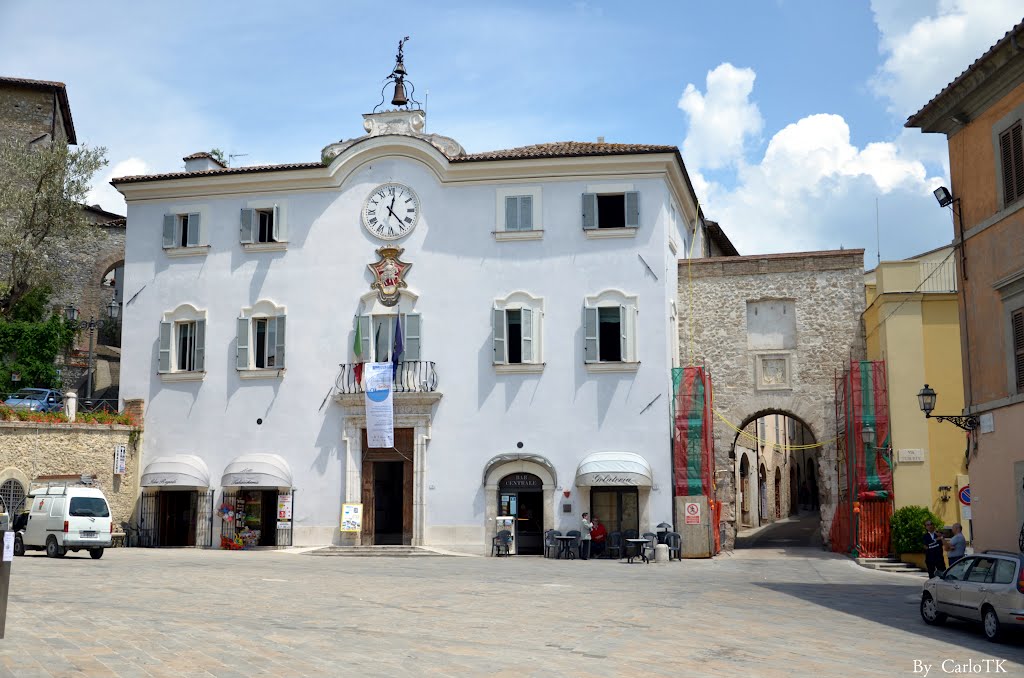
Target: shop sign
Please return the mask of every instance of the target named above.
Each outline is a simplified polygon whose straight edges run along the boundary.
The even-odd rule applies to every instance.
[[[701,511],[699,503],[689,503],[685,503],[684,518],[684,524],[691,525],[699,525],[701,521],[700,516]]]
[[[585,473],[577,477],[576,485],[581,486],[631,486],[650,485],[650,480],[645,476],[640,474],[628,473]]]
[[[362,528],[362,509],[363,505],[360,503],[347,503],[342,505],[342,511],[340,532],[361,532]]]
[[[178,478],[177,474],[150,474],[146,477],[148,486],[164,486],[177,484]]]
[[[542,482],[540,478],[530,473],[515,473],[501,479],[499,486],[501,490],[520,489],[542,489]]]
[[[291,525],[291,521],[277,521],[277,530],[286,530],[290,529]]]
[[[127,449],[126,445],[117,445],[114,449],[114,469],[113,471],[115,475],[123,475],[126,470],[126,459]]]
[[[290,521],[292,518],[292,496],[290,493],[278,495],[278,521]]]
[[[259,476],[257,475],[232,474],[230,477],[230,481],[228,485],[236,486],[245,485],[258,485],[260,481]]]

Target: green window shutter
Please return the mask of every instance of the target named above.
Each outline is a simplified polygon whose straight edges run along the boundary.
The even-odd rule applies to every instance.
[[[158,372],[162,373],[166,373],[171,371],[170,355],[171,351],[171,341],[172,329],[173,323],[162,321],[159,328],[159,351]]]
[[[421,352],[420,338],[421,330],[421,319],[420,314],[404,314],[403,331],[403,337],[404,351],[402,357],[403,361],[419,361]]]
[[[175,229],[177,218],[177,216],[173,214],[164,214],[163,221],[162,246],[165,248],[170,248],[175,246]]]
[[[248,318],[238,318],[237,323],[236,346],[236,369],[248,369],[250,365],[250,353],[249,349],[250,337],[250,328],[251,320]]]
[[[372,341],[370,315],[360,315],[355,318],[359,326],[359,330],[361,342],[361,355],[359,358],[360,362],[371,362],[373,359],[371,341]]]
[[[597,362],[599,355],[598,309],[588,307],[584,309],[584,325],[585,339],[584,354],[585,362]]]
[[[273,213],[272,236],[275,242],[283,242],[287,241],[287,226],[282,220],[282,214],[283,210],[276,204],[273,208]]]
[[[597,194],[586,193],[582,195],[582,221],[584,230],[593,230],[597,228],[598,222],[598,213]]]
[[[240,221],[239,232],[240,242],[244,244],[255,242],[255,235],[256,211],[253,209],[243,208],[240,212]]]
[[[520,218],[519,221],[520,230],[527,231],[533,230],[533,222],[532,217],[533,215],[532,196],[520,196],[519,201],[520,208],[519,213]]]
[[[201,215],[198,213],[190,213],[188,216],[187,246],[196,246],[200,244],[201,239],[200,235],[201,221]]]
[[[624,193],[625,211],[625,227],[638,228],[640,224],[639,211],[639,193],[634,191]]]
[[[533,332],[532,309],[524,308],[520,310],[521,316],[521,333],[522,337],[521,350],[521,359],[523,363],[530,363],[534,361],[533,352]]]
[[[275,367],[280,368],[285,368],[285,337],[286,315],[281,315],[276,317],[275,328],[276,332],[276,336],[274,344],[275,356]]]
[[[505,231],[519,231],[519,204],[516,196],[507,196],[505,199]]]
[[[619,306],[620,338],[620,360],[624,362],[629,361],[629,353],[630,345],[628,329],[628,321],[629,307],[625,306]]]
[[[206,320],[196,320],[196,327],[195,350],[195,358],[194,367],[195,371],[201,372],[205,371],[205,330]]]
[[[492,316],[492,326],[494,357],[493,362],[496,364],[503,364],[507,363],[507,357],[505,345],[506,339],[506,318],[505,311],[501,309],[493,309]]]

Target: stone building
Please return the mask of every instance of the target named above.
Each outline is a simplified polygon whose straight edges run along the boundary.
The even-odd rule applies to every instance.
[[[837,499],[837,484],[834,375],[862,351],[861,313],[864,307],[863,250],[836,251],[705,258],[679,262],[679,299],[683,319],[679,324],[679,342],[684,362],[706,366],[713,381],[716,416],[728,421],[737,429],[746,429],[754,421],[778,414],[804,425],[806,432],[793,431],[801,445],[821,443],[816,453],[794,457],[805,479],[813,478],[820,497],[823,538],[826,542]],[[737,524],[743,524],[743,515],[737,516],[736,484],[739,473],[735,447],[738,433],[715,420],[714,439],[718,500],[723,501],[723,547],[731,547]],[[779,457],[779,493],[765,463],[765,490],[756,494],[773,500],[779,495],[779,516],[786,496],[790,496],[791,473],[781,476],[789,458]],[[760,462],[756,471],[748,470],[747,478],[759,478]],[[770,516],[775,506],[764,506]]]

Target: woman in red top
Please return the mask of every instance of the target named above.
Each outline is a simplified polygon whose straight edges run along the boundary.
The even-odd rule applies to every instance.
[[[606,527],[600,521],[598,517],[594,515],[593,520],[593,527],[591,531],[593,557],[600,557],[604,552],[607,533]]]

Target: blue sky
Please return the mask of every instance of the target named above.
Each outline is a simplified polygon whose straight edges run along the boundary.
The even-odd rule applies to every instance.
[[[314,161],[327,143],[362,134],[361,115],[376,106],[400,36],[410,35],[406,63],[419,96],[429,91],[428,130],[455,137],[471,152],[565,139],[679,145],[707,217],[718,220],[742,253],[865,247],[868,268],[875,263],[875,204],[877,199],[883,259],[903,258],[951,241],[950,214],[937,206],[929,191],[948,180],[945,139],[902,128],[905,120],[1023,17],[1019,0],[748,1],[459,3],[245,2],[60,2],[0,0],[0,75],[65,81],[80,142],[107,147],[110,166],[97,178],[93,200],[122,213],[124,201],[106,183],[112,176],[182,169],[182,156],[216,147],[237,155],[234,165]]]

